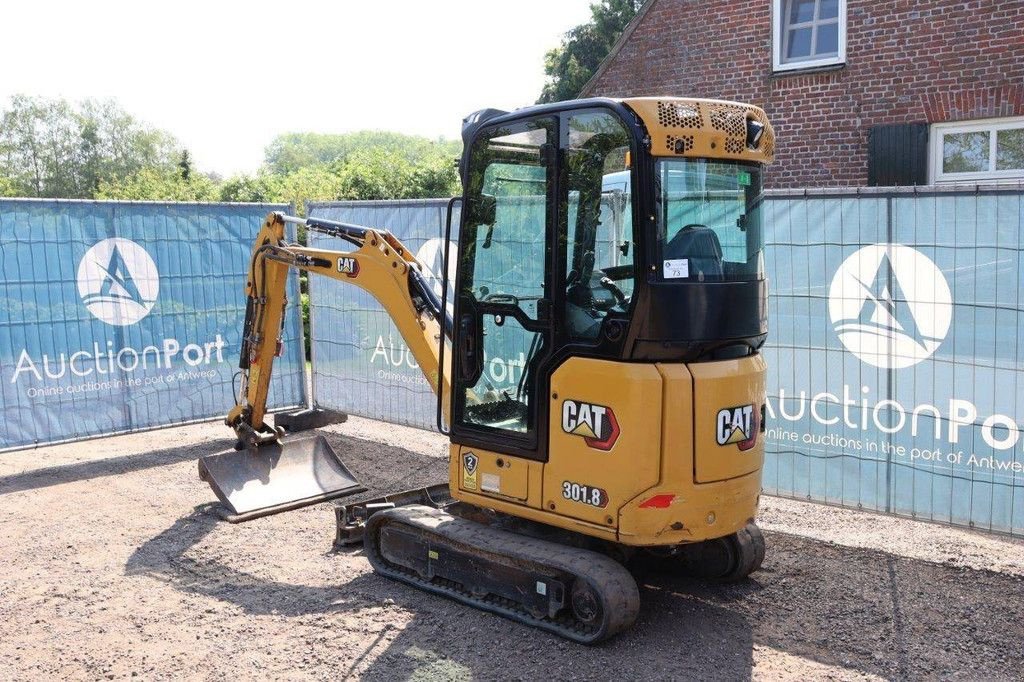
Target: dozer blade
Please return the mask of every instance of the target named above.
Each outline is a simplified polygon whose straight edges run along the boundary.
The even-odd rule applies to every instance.
[[[222,515],[228,521],[236,523],[274,514],[361,492],[367,490],[352,475],[322,435],[285,439],[281,441],[239,451],[233,450],[199,458],[199,477],[209,484],[226,509]]]

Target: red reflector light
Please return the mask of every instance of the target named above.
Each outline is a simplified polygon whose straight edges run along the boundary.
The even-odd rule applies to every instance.
[[[660,494],[652,497],[640,504],[640,508],[668,508],[676,496],[673,494]]]

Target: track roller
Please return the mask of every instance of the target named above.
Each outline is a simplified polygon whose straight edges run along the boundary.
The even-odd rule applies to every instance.
[[[575,641],[588,644],[602,641],[631,626],[639,610],[639,590],[633,577],[623,566],[603,554],[512,533],[448,514],[441,510],[418,504],[378,512],[367,520],[364,538],[365,551],[374,569],[381,574],[415,586],[560,635]]]

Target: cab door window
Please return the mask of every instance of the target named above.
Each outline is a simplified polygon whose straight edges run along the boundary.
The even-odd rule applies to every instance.
[[[569,115],[563,134],[565,192],[564,196],[565,236],[564,271],[565,327],[571,340],[592,341],[598,338],[604,320],[612,310],[625,313],[632,297],[635,279],[633,264],[635,249],[632,224],[632,196],[630,136],[624,125],[610,112],[585,112]]]
[[[538,365],[549,348],[547,309],[541,304],[549,298],[547,287],[550,188],[552,184],[556,121],[551,117],[500,126],[479,136],[472,146],[467,192],[467,214],[462,238],[458,308],[460,344],[457,371],[455,426],[501,430],[529,438],[537,422]]]

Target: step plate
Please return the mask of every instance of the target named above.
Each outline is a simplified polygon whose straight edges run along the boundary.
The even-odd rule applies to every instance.
[[[322,435],[285,438],[281,443],[272,443],[240,451],[232,450],[200,458],[199,463],[200,478],[208,483],[225,508],[222,516],[230,522],[240,522],[362,492],[366,490],[353,476]]]

